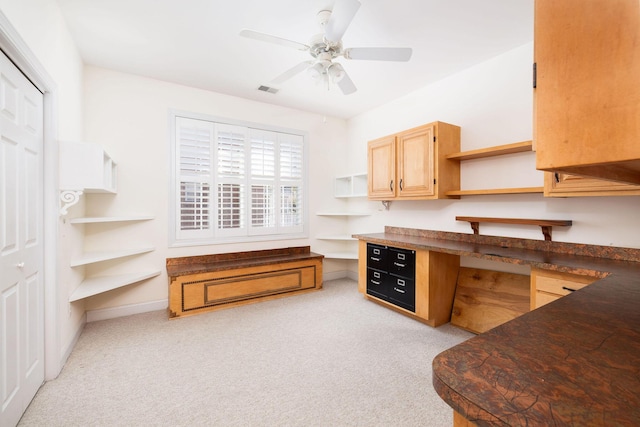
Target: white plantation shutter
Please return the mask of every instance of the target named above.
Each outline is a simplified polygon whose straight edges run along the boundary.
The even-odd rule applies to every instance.
[[[215,151],[217,159],[216,164],[217,196],[217,224],[218,234],[227,236],[246,234],[246,179],[247,175],[246,164],[246,128],[230,125],[216,124],[216,146]]]
[[[304,184],[305,151],[304,138],[301,134],[287,133],[216,122],[211,120],[175,116],[175,147],[176,181],[173,187],[177,189],[173,201],[177,213],[175,240],[188,242],[243,241],[255,239],[300,237],[304,230]]]
[[[177,139],[179,148],[178,165],[178,179],[180,203],[178,205],[178,226],[176,232],[177,236],[181,238],[195,237],[204,235],[211,236],[211,200],[212,148],[213,126],[210,122],[188,119],[178,118],[176,124]]]
[[[303,227],[303,159],[304,148],[303,139],[301,135],[281,134],[279,148],[280,170],[280,227],[292,231],[301,231]]]
[[[251,129],[250,136],[251,199],[250,201],[251,211],[250,234],[272,234],[276,232],[276,194],[275,190],[276,168],[276,153],[277,133],[263,130]]]

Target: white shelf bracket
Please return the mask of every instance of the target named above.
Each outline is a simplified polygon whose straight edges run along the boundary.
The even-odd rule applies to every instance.
[[[76,190],[61,190],[60,197],[60,215],[63,216],[67,215],[68,209],[78,203],[84,191]]]

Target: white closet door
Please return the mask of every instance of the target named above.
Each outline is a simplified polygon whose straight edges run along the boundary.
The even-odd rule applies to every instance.
[[[0,51],[0,347],[0,426],[15,426],[44,380],[44,331],[43,238],[42,234],[43,226],[43,96],[9,60],[4,54]]]

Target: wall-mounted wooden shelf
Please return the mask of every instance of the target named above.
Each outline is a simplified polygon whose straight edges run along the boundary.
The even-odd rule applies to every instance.
[[[446,156],[447,159],[460,161],[499,156],[516,153],[528,152],[532,152],[532,140],[514,143],[455,153]],[[463,190],[448,191],[444,194],[448,197],[454,197],[480,195],[526,194],[537,193],[544,194],[544,186],[538,187],[508,188],[489,189]]]
[[[532,141],[525,141],[521,142],[496,146],[462,152],[454,153],[446,156],[447,159],[454,160],[467,160],[504,155],[509,154],[532,151]]]
[[[457,215],[456,220],[469,222],[473,230],[474,234],[479,234],[479,222],[490,223],[515,224],[540,226],[543,234],[546,241],[551,241],[552,227],[555,226],[572,226],[572,220],[556,220],[534,219],[510,218],[471,217],[458,216]]]
[[[485,195],[517,194],[534,193],[538,193],[542,194],[544,191],[544,187],[525,187],[521,188],[511,188],[489,189],[467,190],[463,190],[449,191],[445,193],[448,196],[462,196]]]

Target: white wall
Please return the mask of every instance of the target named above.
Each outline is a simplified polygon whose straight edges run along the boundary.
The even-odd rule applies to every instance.
[[[432,121],[443,121],[461,126],[461,150],[463,151],[532,139],[533,96],[532,81],[533,44],[527,44],[493,59],[451,76],[412,94],[349,120],[349,163],[355,171],[366,169],[366,145],[369,140]],[[352,200],[350,208],[354,210],[369,209],[374,214],[368,218],[351,220],[350,229],[352,233],[381,232],[386,225],[470,233],[469,223],[456,221],[455,216],[473,216],[560,219],[573,220],[572,227],[554,227],[553,241],[584,243],[640,248],[640,242],[640,196],[616,197],[544,198],[541,194],[528,195],[469,196],[454,200],[392,202],[390,211],[383,211],[380,203]],[[522,153],[499,157],[462,162],[461,189],[543,186],[543,174],[535,169],[535,153]],[[542,239],[539,227],[480,224],[480,234]]]
[[[41,66],[54,82],[56,98],[54,125],[46,129],[52,129],[58,134],[50,136],[54,139],[78,139],[82,137],[82,79],[83,65],[56,2],[49,0],[0,0],[0,9],[26,45]],[[71,248],[76,247],[82,240],[81,232],[67,227],[63,220],[59,219],[57,236],[47,234],[44,239],[48,241],[57,239],[57,253],[47,253],[46,257],[56,257],[57,277],[46,277],[47,286],[55,287],[56,297],[55,303],[47,306],[47,320],[56,319],[53,331],[49,322],[46,327],[47,377],[55,376],[69,352],[84,322],[85,309],[82,303],[71,306],[68,302],[68,292],[76,287],[82,278],[82,271],[75,271],[68,268],[71,255]],[[57,162],[57,147],[45,146],[44,154],[49,158],[54,157],[53,164]],[[57,189],[56,194],[51,196],[53,200],[57,200]],[[57,176],[45,178],[56,180]],[[82,205],[75,208],[81,212]]]
[[[242,251],[291,246],[315,245],[313,238],[252,243],[215,245],[175,248],[168,248],[169,214],[169,110],[174,109],[305,131],[308,135],[310,161],[309,182],[310,237],[315,236],[323,226],[321,220],[312,213],[322,209],[335,207],[340,202],[333,198],[333,178],[346,164],[346,121],[284,108],[94,67],[87,66],[84,73],[85,137],[87,141],[100,143],[118,164],[118,193],[114,195],[92,194],[86,198],[87,215],[151,214],[155,219],[144,223],[86,226],[85,250],[127,246],[156,246],[154,252],[119,261],[115,261],[87,267],[87,273],[100,275],[156,268],[162,271],[161,275],[150,280],[89,298],[86,303],[89,311],[166,299],[168,290],[165,262],[167,257],[172,257]],[[328,273],[342,270],[346,275],[346,264],[338,262],[326,262],[323,269]]]

